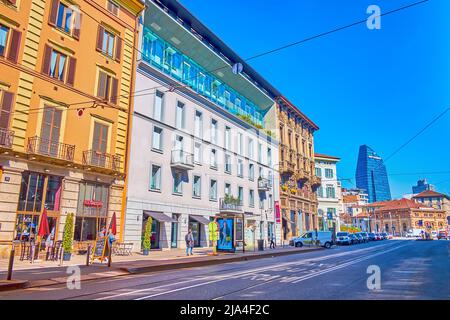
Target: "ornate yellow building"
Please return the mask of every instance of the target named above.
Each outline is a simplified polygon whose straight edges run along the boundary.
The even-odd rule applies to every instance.
[[[280,204],[282,215],[282,221],[283,239],[287,240],[302,233],[301,232],[318,229],[317,202],[316,189],[320,186],[321,180],[315,174],[314,147],[314,132],[320,128],[316,125],[297,108],[284,97],[277,98],[278,138],[280,142],[279,168],[281,185],[280,190]]]
[[[133,76],[135,72],[135,59],[138,36],[138,17],[145,5],[139,0],[0,0],[0,137],[0,256],[6,255],[14,239],[33,239],[43,209],[47,210],[50,228],[55,233],[55,240],[61,239],[67,213],[75,213],[75,241],[93,240],[99,227],[107,223],[115,211],[117,216],[120,231],[127,147],[129,117],[132,104],[129,93],[133,91]]]

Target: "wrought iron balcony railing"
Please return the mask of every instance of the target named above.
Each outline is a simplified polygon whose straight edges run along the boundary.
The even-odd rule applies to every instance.
[[[0,147],[7,148],[9,149],[12,148],[12,145],[14,137],[14,131],[12,131],[2,128],[0,128]]]
[[[120,171],[121,167],[121,157],[118,155],[113,155],[94,150],[88,150],[83,152],[83,165],[95,167],[109,170],[114,171]]]
[[[260,177],[258,180],[258,190],[263,191],[267,191],[271,190],[272,184],[270,180],[266,178]]]
[[[231,212],[238,213],[242,212],[242,204],[241,204],[237,201],[231,201],[225,198],[220,198],[219,201],[219,208],[221,212]]]
[[[73,162],[74,159],[75,145],[71,145],[54,141],[47,139],[42,138],[38,136],[28,138],[27,151],[30,154],[48,157],[69,162]]]

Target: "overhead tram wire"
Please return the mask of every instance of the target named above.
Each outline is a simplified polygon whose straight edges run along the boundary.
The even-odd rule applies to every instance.
[[[297,45],[341,31],[352,27],[361,24],[366,23],[367,19],[366,18],[347,25],[324,32],[289,44],[270,50],[261,53],[242,60],[244,62],[256,59]],[[430,0],[422,0],[417,2],[406,5],[380,14],[373,17],[380,17],[389,15],[393,13],[408,9],[415,6],[428,2]],[[159,86],[142,89],[136,91],[132,94],[128,95],[124,95],[124,94],[116,96],[116,98],[129,98],[134,97],[136,93],[147,91],[154,90],[161,88],[168,87],[165,85],[161,85]],[[205,71],[205,74],[211,74],[220,70],[231,67],[230,65],[226,65],[209,71]],[[173,89],[187,87],[190,85],[177,85],[170,87]],[[99,24],[101,23],[96,19],[84,11],[79,9],[84,13]],[[131,47],[142,55],[146,56],[144,53],[134,46]],[[74,103],[69,105],[77,105],[92,102],[92,101]],[[186,79],[186,81],[192,80],[197,77],[197,75]],[[145,95],[152,95],[156,93],[153,92]],[[239,61],[235,62],[239,64]]]

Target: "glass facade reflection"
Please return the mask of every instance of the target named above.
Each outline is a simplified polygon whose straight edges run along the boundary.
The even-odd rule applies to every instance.
[[[233,114],[244,117],[258,126],[263,126],[263,116],[259,107],[232,88],[210,74],[198,64],[182,53],[172,45],[165,41],[146,27],[144,27],[142,50],[142,59],[165,73],[187,85],[191,88],[211,101],[221,106]]]

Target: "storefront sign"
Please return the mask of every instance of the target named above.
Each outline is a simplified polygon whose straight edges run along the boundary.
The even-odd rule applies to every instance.
[[[281,222],[281,217],[280,206],[279,201],[275,201],[275,208],[276,222],[279,223]]]
[[[103,202],[94,200],[84,200],[83,204],[85,205],[83,206],[90,207],[101,208],[103,206]]]
[[[101,260],[102,261],[104,260],[106,251],[106,245],[107,237],[99,237],[98,239],[97,237],[94,247],[94,252],[93,250],[92,260],[97,259]]]

